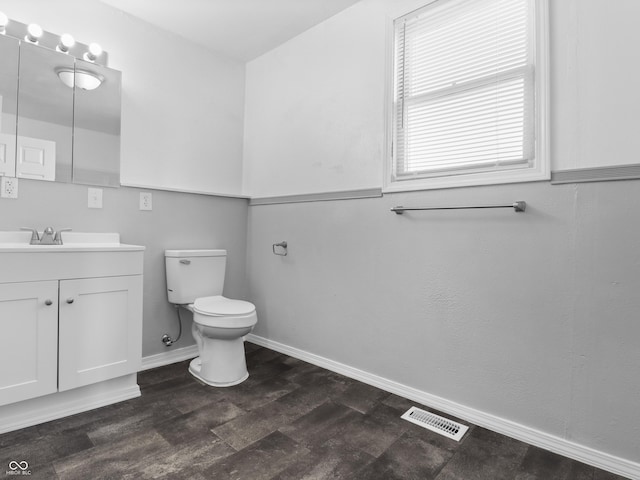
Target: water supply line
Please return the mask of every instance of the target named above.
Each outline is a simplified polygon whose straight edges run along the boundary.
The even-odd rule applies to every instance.
[[[173,305],[176,310],[179,326],[179,333],[176,339],[174,340],[172,339],[170,335],[165,333],[162,338],[162,342],[166,345],[165,346],[169,347],[180,339],[182,334],[182,324],[180,312],[180,305],[175,304]]]

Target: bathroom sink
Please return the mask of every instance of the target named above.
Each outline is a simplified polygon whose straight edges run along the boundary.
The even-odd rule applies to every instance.
[[[7,245],[29,245],[31,237],[31,232],[25,231],[0,231],[0,247]]]
[[[61,233],[63,245],[31,245],[30,242],[32,233],[28,231],[2,231],[0,234],[0,253],[38,252],[73,251],[124,251],[143,250],[144,247],[133,245],[121,244],[119,233],[97,233],[75,232],[69,231]]]
[[[96,277],[105,277],[141,274],[139,258],[145,248],[144,246],[122,244],[118,233],[61,232],[63,245],[30,245],[31,231],[10,232],[0,232],[0,284],[9,283]]]

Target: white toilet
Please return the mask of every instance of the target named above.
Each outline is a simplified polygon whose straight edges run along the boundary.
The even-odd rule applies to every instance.
[[[243,341],[243,337],[251,331],[257,322],[257,317],[254,305],[245,301],[229,299],[222,296],[226,264],[226,250],[165,250],[165,256],[168,296],[169,303],[180,305],[193,312],[192,333],[197,343],[199,356],[191,361],[189,368],[191,374],[208,385],[221,387],[239,384],[248,378]]]

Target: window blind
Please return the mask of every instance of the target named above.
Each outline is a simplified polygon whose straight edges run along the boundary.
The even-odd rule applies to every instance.
[[[422,9],[395,21],[395,106],[393,155],[395,180],[462,174],[528,167],[535,157],[534,51],[534,0],[438,0]]]

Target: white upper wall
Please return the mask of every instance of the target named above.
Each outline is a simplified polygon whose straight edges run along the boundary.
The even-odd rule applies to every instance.
[[[617,0],[611,3],[595,0],[551,0],[551,59],[552,169],[559,170],[639,163],[637,152],[640,151],[640,138],[637,127],[637,117],[640,110],[640,67],[637,50],[640,40],[638,21],[640,17],[640,3],[636,0]]]
[[[427,0],[363,0],[354,6],[247,64],[244,152],[244,192],[253,196],[271,196],[381,187],[384,165],[386,57],[392,19],[423,4]],[[555,170],[638,163],[636,152],[640,151],[640,137],[635,130],[634,118],[640,110],[640,91],[634,88],[640,77],[639,63],[628,60],[636,58],[640,35],[635,19],[640,18],[640,2],[633,0],[602,2],[598,0],[550,0],[551,98],[551,168]]]
[[[381,187],[384,120],[385,22],[383,3],[379,1],[363,1],[247,64],[244,154],[244,192],[252,196],[267,196]]]
[[[123,72],[121,179],[123,184],[218,194],[268,196],[381,187],[383,174],[385,123],[384,103],[388,30],[391,18],[424,2],[415,0],[364,0],[248,64],[245,90],[245,65],[227,59],[94,0],[4,0],[1,7],[9,17],[25,23],[36,22],[53,33],[70,32],[82,43],[97,41],[110,53],[111,66]],[[553,170],[636,163],[635,153],[640,150],[640,135],[636,135],[634,118],[640,107],[640,91],[633,88],[640,75],[640,68],[633,59],[640,35],[633,19],[640,17],[640,1],[621,0],[608,4],[594,0],[551,0],[551,149]]]
[[[81,43],[99,42],[109,54],[110,67],[122,71],[122,113],[121,180],[123,184],[164,189],[235,195],[241,194],[244,91],[244,65],[218,56],[207,50],[95,0],[8,0],[2,2],[0,9],[12,19],[25,23],[38,23],[47,31],[58,34],[69,32]]]

